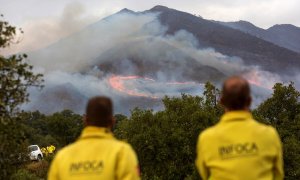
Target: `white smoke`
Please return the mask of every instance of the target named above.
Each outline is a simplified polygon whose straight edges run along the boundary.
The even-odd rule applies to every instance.
[[[136,16],[131,14],[123,13],[122,14],[118,14],[112,17],[109,17],[89,26],[82,31],[74,34],[61,41],[61,43],[55,44],[43,49],[29,54],[31,61],[34,65],[39,66],[45,67],[47,71],[57,70],[61,70],[71,72],[78,72],[78,70],[89,65],[97,56],[105,51],[110,48],[122,42],[127,40],[133,33],[137,31],[145,24],[153,20],[155,15],[140,15]]]
[[[15,54],[21,52],[29,52],[44,48],[49,45],[56,42],[61,39],[69,35],[79,31],[83,28],[99,19],[99,16],[91,15],[87,15],[87,11],[84,5],[80,3],[75,1],[76,2],[71,2],[65,6],[63,11],[61,15],[57,17],[50,17],[39,19],[30,20],[26,22],[21,27],[25,34],[20,34],[20,32],[17,32],[17,37],[15,41],[20,41],[20,43],[12,45],[3,50],[2,54],[5,55]],[[100,14],[101,17],[108,15],[106,11]]]
[[[160,98],[166,95],[176,96],[182,93],[201,94],[204,86],[199,84],[209,80],[219,85],[225,77],[236,74],[240,74],[247,78],[254,86],[255,102],[258,102],[271,93],[270,87],[275,83],[281,80],[279,76],[269,72],[263,71],[258,67],[251,67],[243,65],[243,60],[237,57],[229,57],[218,52],[213,49],[199,49],[199,42],[191,33],[181,30],[172,35],[164,35],[168,27],[161,25],[157,19],[157,14],[121,12],[102,20],[44,49],[29,54],[29,58],[38,71],[44,73],[46,89],[41,92],[31,91],[31,97],[32,102],[23,108],[28,109],[38,109],[46,113],[51,113],[63,108],[70,108],[68,103],[63,103],[57,108],[43,110],[39,105],[44,97],[53,91],[62,96],[71,91],[75,92],[68,98],[77,103],[75,107],[71,107],[74,111],[82,112],[87,98],[97,95],[104,95],[112,97],[116,106],[116,112],[128,113],[130,109],[135,106],[156,108],[159,104],[159,100],[140,97],[134,97],[113,88],[108,82],[111,75],[136,75],[153,78],[154,82],[145,81],[141,78],[130,82],[125,82],[124,86],[134,92],[141,93]],[[176,86],[177,81],[193,81],[194,83],[188,83]],[[61,91],[52,87],[60,86]],[[60,101],[59,98],[53,101]],[[72,16],[72,13],[67,15]]]

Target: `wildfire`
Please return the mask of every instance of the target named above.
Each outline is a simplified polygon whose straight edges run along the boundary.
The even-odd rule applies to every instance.
[[[247,81],[251,84],[256,86],[263,87],[260,82],[254,79],[247,79]]]
[[[252,70],[254,71],[251,71],[246,74],[244,74],[244,76],[248,81],[251,84],[265,89],[272,90],[272,88],[276,81],[279,81],[276,78],[268,74],[260,74],[263,73],[258,71]]]
[[[148,81],[154,81],[153,79],[149,78],[145,78],[138,76],[113,76],[109,78],[109,83],[113,89],[117,90],[117,91],[125,93],[132,96],[145,97],[155,99],[159,98],[156,96],[151,95],[144,93],[138,92],[134,89],[131,89],[127,87],[124,85],[125,81],[131,80],[142,79]]]
[[[199,86],[197,85],[202,85],[195,82],[163,82],[157,81],[151,78],[138,76],[120,76],[114,75],[110,77],[108,81],[111,87],[116,90],[131,96],[144,97],[153,99],[157,99],[167,93],[174,92],[172,93],[182,90],[182,87],[187,87],[194,88]],[[149,89],[155,89],[155,91],[149,91]],[[156,92],[156,90],[160,91],[161,92]],[[171,91],[174,90],[175,88],[175,91]],[[152,93],[155,92],[155,94]]]
[[[138,76],[132,75],[134,76],[124,76],[112,75],[108,80],[109,85],[115,90],[131,96],[142,97],[154,99],[157,99],[164,96],[166,94],[170,95],[171,94],[175,95],[181,92],[189,92],[196,93],[200,92],[199,87],[200,86],[204,87],[204,84],[202,84],[190,81],[184,82],[174,81],[170,82],[162,81],[158,81],[151,78]],[[262,88],[271,90],[273,85],[272,83],[273,81],[271,77],[267,79],[271,81],[266,81],[266,78],[263,78],[264,74],[262,74],[256,71],[251,71],[243,75],[248,81],[251,84]]]

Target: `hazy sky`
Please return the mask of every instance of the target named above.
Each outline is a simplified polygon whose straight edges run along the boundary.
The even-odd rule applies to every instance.
[[[126,8],[137,11],[142,11],[151,8],[156,5],[161,5],[199,15],[206,19],[210,19],[224,21],[228,21],[247,20],[262,28],[267,28],[275,24],[293,24],[300,27],[300,0],[179,0],[98,0],[0,0],[0,13],[4,14],[6,19],[12,24],[24,29],[26,36],[21,46],[14,47],[14,51],[23,50],[32,50],[42,47],[80,29],[81,28],[119,10]],[[42,38],[38,47],[36,41]],[[36,37],[28,39],[28,36],[32,37]]]

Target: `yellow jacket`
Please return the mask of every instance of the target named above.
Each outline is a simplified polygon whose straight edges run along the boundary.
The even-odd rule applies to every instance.
[[[110,180],[114,179],[121,180],[133,180],[140,179],[139,174],[138,163],[136,155],[134,151],[129,144],[115,139],[112,134],[108,129],[91,126],[87,126],[83,131],[79,139],[74,143],[64,148],[57,153],[51,165],[48,175],[48,180],[79,180],[86,179],[90,180],[97,179]]]
[[[284,178],[281,142],[276,130],[273,127],[261,124],[254,120],[249,112],[243,111],[231,111],[222,116],[220,123],[202,132],[199,137],[197,147],[197,154],[196,165],[201,176],[205,180],[209,179],[214,180],[224,179],[233,180],[271,180],[276,179],[280,180]]]

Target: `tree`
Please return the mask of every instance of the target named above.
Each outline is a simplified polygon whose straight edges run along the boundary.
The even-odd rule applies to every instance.
[[[202,97],[186,95],[184,94],[180,97],[166,97],[162,100],[165,108],[161,111],[155,112],[148,110],[134,109],[129,118],[121,121],[115,130],[116,136],[129,142],[136,151],[140,162],[141,170],[143,179],[197,179],[197,173],[194,166],[195,155],[195,149],[198,135],[201,131],[217,122],[224,111],[216,101],[219,94],[211,83],[207,83]],[[297,91],[292,82],[289,85],[275,84],[273,95],[259,106],[253,112],[255,119],[276,127],[283,142],[284,160],[284,164],[286,179],[300,179],[300,112],[299,91]]]
[[[189,95],[182,94],[182,97],[166,97],[162,100],[165,108],[163,111],[155,112],[149,110],[133,109],[130,119],[121,121],[115,131],[116,136],[129,142],[137,152],[140,163],[142,175],[142,179],[183,179],[187,178],[192,179],[199,179],[198,174],[195,168],[194,163],[196,156],[196,143],[200,132],[206,128],[214,124],[218,118],[215,114],[207,112],[205,102],[203,98],[198,96],[194,97]]]
[[[286,179],[300,179],[300,102],[299,98],[300,96],[300,92],[296,90],[293,83],[288,84],[286,86],[280,83],[274,84],[273,91],[274,89],[272,96],[265,101],[253,112],[256,118],[263,122],[271,125],[275,127],[278,131],[280,136],[283,143],[284,167],[285,171]]]
[[[115,122],[115,126],[114,124],[113,130],[115,130],[118,126],[120,122],[127,119],[127,116],[126,116],[122,114],[115,114],[114,116]]]
[[[262,118],[272,125],[278,126],[282,124],[288,123],[296,118],[296,116],[300,114],[300,104],[299,102],[300,92],[296,90],[293,83],[291,83],[286,86],[285,87],[282,83],[278,83],[274,85],[273,90],[274,90],[272,96],[265,101],[258,107],[256,111],[260,116]]]
[[[47,125],[47,132],[54,138],[59,142],[59,147],[62,147],[67,145],[70,143],[74,142],[79,136],[83,128],[83,123],[82,116],[76,114],[69,110],[64,110],[64,111],[56,113],[50,116],[47,116],[45,122]]]
[[[203,94],[205,97],[205,104],[208,106],[212,107],[216,107],[218,105],[218,101],[220,94],[219,88],[218,90],[212,83],[208,82],[206,82],[205,85],[205,89]]]
[[[40,83],[42,82],[42,74],[34,74],[32,71],[32,66],[25,62],[26,57],[27,58],[26,54],[22,54],[18,55],[14,55],[7,57],[0,55],[0,131],[0,139],[1,143],[0,148],[0,176],[6,180],[15,169],[15,166],[11,156],[13,156],[22,152],[22,148],[24,145],[25,140],[23,134],[22,127],[17,122],[18,118],[16,114],[19,105],[27,101],[28,101],[28,97],[27,88],[32,86],[41,87]],[[0,50],[4,48],[9,46],[14,41],[16,33],[16,28],[12,26],[6,21],[0,19]],[[23,34],[22,30],[19,31]],[[0,16],[3,18],[3,15]]]
[[[20,119],[23,124],[32,128],[32,130],[33,128],[35,133],[30,133],[33,135],[38,134],[42,134],[40,135],[44,136],[48,134],[49,134],[47,126],[46,122],[45,124],[46,115],[43,114],[38,111],[30,112],[25,112],[23,111],[17,114],[17,115]]]
[[[205,102],[205,106],[206,110],[212,113],[216,116],[220,116],[224,113],[224,109],[223,108],[219,102],[219,101],[221,94],[220,90],[213,85],[212,83],[208,82],[206,82],[204,91],[203,95],[204,95]]]

